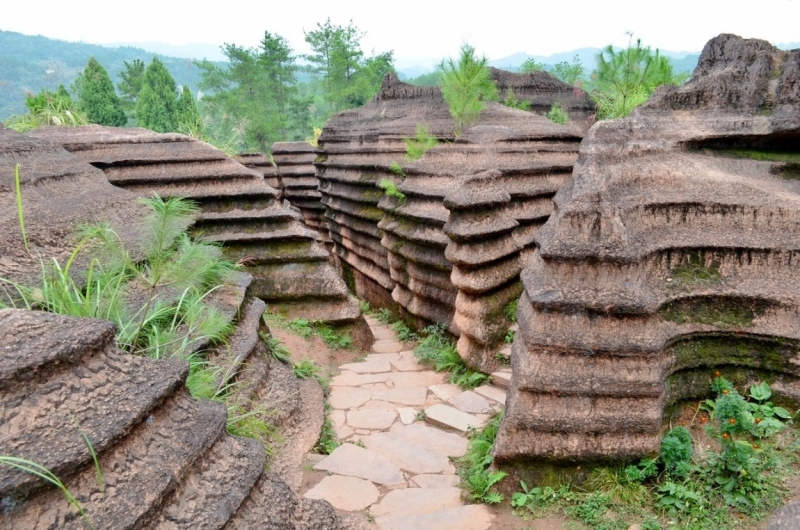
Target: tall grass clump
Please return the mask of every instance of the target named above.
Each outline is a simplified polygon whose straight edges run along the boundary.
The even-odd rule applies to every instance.
[[[449,382],[460,386],[466,389],[472,389],[488,381],[489,377],[485,374],[470,369],[459,355],[454,341],[445,334],[444,326],[440,324],[429,326],[423,330],[424,337],[418,344],[414,351],[414,355],[420,362],[432,366],[435,371],[450,371]]]

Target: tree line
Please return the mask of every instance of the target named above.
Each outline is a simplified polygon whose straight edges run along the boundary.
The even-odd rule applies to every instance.
[[[60,125],[100,124],[114,126],[136,125],[160,132],[180,132],[214,144],[228,152],[268,151],[274,141],[304,139],[336,112],[363,105],[376,94],[386,73],[394,70],[393,51],[367,56],[360,47],[364,33],[350,22],[347,26],[333,25],[329,19],[304,35],[312,53],[297,56],[284,37],[267,31],[254,49],[226,43],[221,49],[229,61],[225,66],[205,60],[197,62],[200,72],[197,98],[186,85],[178,86],[167,67],[155,55],[149,64],[137,59],[125,63],[115,87],[105,68],[92,57],[69,91],[63,85],[54,91],[44,90],[25,99],[30,113],[10,119],[9,126],[25,131],[43,124]],[[548,67],[529,59],[520,67],[523,72],[546,70],[566,83],[587,90],[598,106],[598,119],[624,116],[648,99],[653,90],[664,83],[680,83],[685,79],[674,74],[670,60],[633,39],[625,50],[614,50],[610,45],[598,55],[596,69],[588,76],[579,58]],[[411,81],[439,84],[456,122],[457,135],[480,113],[484,101],[500,98],[489,76],[485,58],[478,59],[473,48],[465,44],[458,59],[443,60],[436,72]],[[568,116],[554,107],[549,117],[562,124]],[[506,94],[505,104],[525,109],[525,102],[518,102],[512,94]]]

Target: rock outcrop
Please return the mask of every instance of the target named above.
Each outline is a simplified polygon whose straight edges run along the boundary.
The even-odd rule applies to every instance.
[[[535,237],[539,246],[522,271],[523,292],[518,312],[519,331],[513,346],[511,383],[506,414],[494,449],[498,464],[528,463],[573,465],[582,462],[637,459],[657,452],[666,415],[675,403],[708,395],[710,372],[718,370],[738,383],[768,379],[780,397],[800,400],[800,278],[797,274],[800,240],[800,50],[782,52],[764,41],[721,35],[706,44],[691,80],[681,87],[661,87],[646,104],[627,118],[597,123],[585,136],[572,177],[555,195],[556,210]]]
[[[0,466],[0,497],[3,503],[0,526],[7,528],[85,528],[88,520],[96,528],[161,528],[165,529],[228,528],[347,529],[328,503],[299,498],[278,475],[264,470],[266,453],[258,440],[230,437],[226,432],[226,408],[218,402],[192,400],[183,386],[189,370],[185,362],[176,360],[151,360],[123,353],[114,346],[115,330],[110,322],[20,310],[0,309],[0,350],[4,355],[0,368],[0,433],[4,455],[28,459],[53,471],[86,513],[82,518],[60,490],[33,475],[8,466]],[[260,361],[264,366],[251,366],[247,372],[259,374],[253,393],[285,392],[289,396],[316,392],[321,403],[321,388],[313,381],[315,389],[286,387],[275,363],[266,361],[257,339],[246,362]],[[90,451],[97,453],[96,466]]]
[[[277,142],[272,145],[271,151],[277,170],[277,176],[283,197],[293,206],[298,208],[302,214],[305,224],[310,228],[319,232],[319,240],[325,244],[328,249],[333,249],[324,217],[326,207],[322,203],[318,180],[314,163],[319,153],[315,147],[306,142]]]
[[[281,188],[280,182],[277,174],[277,170],[272,160],[266,155],[256,152],[246,153],[237,155],[234,159],[241,164],[263,175],[264,180],[267,184],[280,192]],[[283,199],[282,195],[279,194],[279,198]]]
[[[531,248],[536,231],[552,210],[552,195],[570,174],[585,126],[580,123],[556,124],[535,114],[489,102],[476,123],[457,139],[453,137],[454,123],[438,88],[410,86],[388,74],[376,99],[362,108],[335,115],[327,124],[320,139],[323,153],[317,167],[335,254],[346,275],[353,275],[356,292],[364,299],[385,306],[391,292],[391,304],[419,327],[432,323],[442,324],[459,337],[459,352],[472,365],[491,372],[496,366],[495,352],[510,324],[502,309],[519,295],[520,254]],[[481,198],[460,192],[477,175],[492,170],[491,186],[505,190],[504,201],[480,203]],[[421,125],[442,142],[415,161],[407,161],[405,138],[413,137]],[[541,72],[530,79],[548,78],[550,84],[569,87]],[[507,215],[502,228],[485,220]],[[396,188],[385,194],[377,185],[382,182]]]
[[[358,301],[349,295],[345,284],[329,261],[329,253],[316,241],[317,233],[303,226],[300,214],[284,206],[278,199],[278,191],[266,183],[264,176],[239,164],[211,145],[177,134],[160,134],[145,129],[92,126],[76,128],[42,127],[29,134],[59,144],[72,153],[104,171],[111,183],[143,196],[156,193],[162,197],[183,197],[198,201],[202,210],[194,229],[205,239],[222,244],[227,257],[243,264],[254,279],[249,292],[269,303],[271,310],[282,312],[291,318],[298,317],[348,326],[356,345],[367,347],[371,340],[367,326],[360,314]]]
[[[135,203],[135,195],[110,184],[101,171],[56,145],[41,140],[30,138],[0,125],[0,278],[28,286],[41,283],[42,264],[48,264],[54,259],[64,266],[78,243],[76,232],[79,225],[107,221],[135,254],[140,238],[137,229],[146,212],[144,207]],[[18,212],[15,179],[15,166],[19,164],[20,185],[23,209],[22,214],[28,246],[26,250]],[[0,299],[14,298],[17,293],[12,285],[3,282],[0,286]],[[85,271],[86,260],[83,253],[74,263],[73,272]]]

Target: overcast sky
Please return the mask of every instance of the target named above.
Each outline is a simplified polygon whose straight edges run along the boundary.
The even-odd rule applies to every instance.
[[[158,41],[175,45],[194,43],[256,45],[265,30],[285,37],[298,54],[308,51],[303,34],[330,17],[333,24],[346,25],[349,21],[366,33],[361,44],[366,53],[393,50],[402,63],[412,64],[415,59],[454,56],[462,42],[470,42],[478,52],[493,60],[519,52],[542,56],[584,47],[601,47],[610,43],[620,46],[627,44],[627,32],[632,32],[647,45],[673,51],[699,51],[711,37],[723,32],[769,40],[775,44],[800,41],[800,0],[672,0],[655,2],[642,0],[571,1],[567,0],[532,1],[408,0],[398,2],[339,0],[240,0],[210,1],[136,0],[130,3],[105,0],[39,0],[31,4],[24,1],[4,0],[0,15],[0,29],[67,40],[95,43]]]

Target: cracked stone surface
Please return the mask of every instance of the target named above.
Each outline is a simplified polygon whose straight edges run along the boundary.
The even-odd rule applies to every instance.
[[[323,478],[321,482],[305,493],[304,497],[311,499],[325,499],[338,509],[348,511],[362,510],[376,502],[379,497],[379,490],[371,481],[348,476],[332,475]]]

